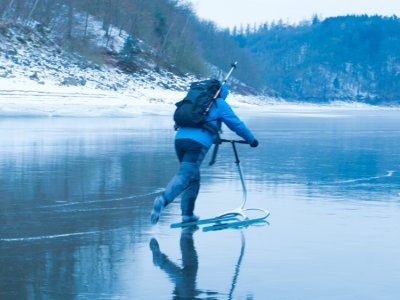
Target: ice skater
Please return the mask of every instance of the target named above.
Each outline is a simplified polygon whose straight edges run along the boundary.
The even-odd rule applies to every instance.
[[[207,114],[206,120],[208,127],[210,125],[217,130],[209,130],[202,127],[179,127],[175,137],[175,149],[180,166],[175,176],[171,179],[163,193],[155,198],[150,218],[152,224],[156,224],[163,209],[171,203],[182,193],[181,204],[182,222],[195,222],[200,219],[194,212],[195,204],[200,188],[200,167],[208,151],[217,138],[223,122],[231,130],[246,141],[252,147],[257,147],[259,143],[247,126],[239,118],[225,100],[229,93],[227,86],[222,84],[219,89],[214,101]]]

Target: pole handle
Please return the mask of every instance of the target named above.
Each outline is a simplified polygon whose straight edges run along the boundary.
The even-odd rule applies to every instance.
[[[243,140],[233,140],[223,139],[218,140],[220,141],[220,143],[226,142],[233,143],[246,144],[250,144],[247,141]]]

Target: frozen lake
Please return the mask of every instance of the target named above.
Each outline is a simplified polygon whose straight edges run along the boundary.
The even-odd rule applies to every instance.
[[[237,145],[248,189],[248,206],[270,209],[269,225],[210,232],[170,229],[169,225],[180,220],[179,200],[167,208],[158,225],[150,226],[149,215],[154,197],[163,189],[177,167],[172,141],[174,133],[170,118],[150,115],[131,119],[105,118],[82,119],[64,118],[0,118],[0,299],[352,299],[398,299],[400,292],[400,112],[395,110],[327,111],[323,113],[266,113],[254,117],[247,113],[241,114],[260,141],[260,147],[252,149],[246,145]],[[209,155],[202,168],[202,186],[196,210],[201,217],[210,217],[238,206],[241,200],[241,187],[230,145],[222,145],[216,166],[208,167]]]

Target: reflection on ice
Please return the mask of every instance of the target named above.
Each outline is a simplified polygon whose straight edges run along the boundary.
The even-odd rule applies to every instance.
[[[193,237],[194,232],[200,228],[193,226],[182,229],[180,239],[180,246],[182,266],[181,266],[169,259],[167,255],[161,252],[157,239],[152,238],[149,245],[152,253],[153,264],[158,267],[166,273],[174,285],[174,289],[171,295],[174,295],[174,299],[198,299],[197,297],[203,298],[204,295],[211,296],[218,298],[223,297],[227,299],[235,299],[234,296],[235,289],[238,282],[240,270],[245,252],[245,236],[243,231],[241,231],[241,246],[239,255],[235,267],[233,276],[231,281],[230,288],[228,293],[213,291],[206,289],[201,290],[197,288],[197,277],[199,262],[200,259],[195,249]],[[245,299],[254,299],[251,296]]]

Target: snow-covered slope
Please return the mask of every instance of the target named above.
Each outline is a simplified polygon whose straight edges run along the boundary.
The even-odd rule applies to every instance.
[[[191,76],[180,77],[170,72],[163,70],[156,71],[148,67],[135,74],[127,74],[110,64],[95,64],[80,56],[66,51],[55,42],[56,37],[51,38],[45,30],[38,30],[16,24],[2,24],[0,30],[0,115],[79,115],[86,116],[109,115],[129,115],[137,111],[143,110],[143,105],[147,106],[158,105],[166,103],[170,106],[181,98],[190,81],[195,79]],[[105,41],[99,37],[102,33],[95,35],[96,28],[91,28],[91,35],[99,47],[104,43],[108,44],[106,51],[115,51],[120,48],[123,38]]]
[[[156,86],[167,87],[179,90],[184,89],[188,81],[194,79],[187,77],[179,77],[169,72],[161,70],[157,72],[149,68],[144,68],[140,73],[128,75],[107,63],[108,55],[104,54],[104,64],[95,64],[80,56],[63,50],[53,39],[50,39],[44,30],[39,31],[18,25],[9,25],[1,28],[0,33],[0,77],[18,80],[29,79],[35,81],[40,84],[51,84],[69,86],[85,86],[91,88],[110,90],[130,90],[138,87],[151,87]],[[103,41],[99,41],[99,47]],[[118,48],[122,47],[118,44]]]

